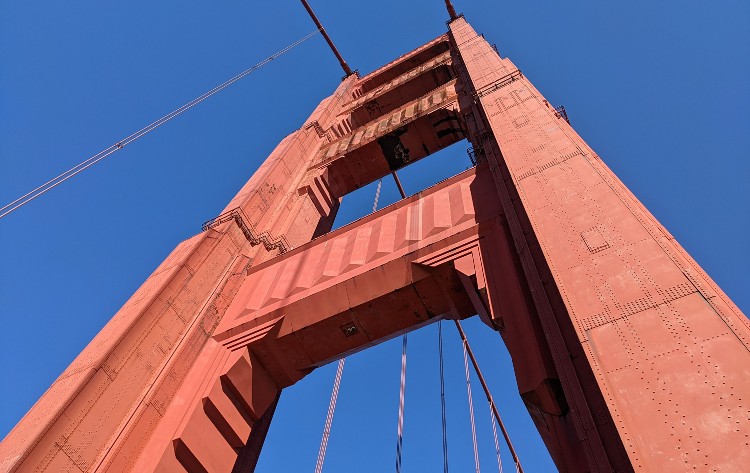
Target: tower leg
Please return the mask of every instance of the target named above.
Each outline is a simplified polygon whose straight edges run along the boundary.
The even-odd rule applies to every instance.
[[[450,23],[451,36],[462,64],[460,76],[469,87],[461,106],[474,114],[471,142],[482,142],[521,268],[522,280],[532,298],[528,321],[516,321],[523,340],[537,340],[541,360],[551,358],[576,430],[571,443],[580,443],[590,471],[640,471],[677,472],[699,470],[741,471],[750,461],[748,442],[747,402],[742,394],[750,392],[750,325],[747,319],[597,156],[508,59],[502,59],[461,17]],[[510,340],[511,323],[506,320],[506,338],[518,368],[529,364]],[[537,407],[545,403],[526,396],[527,404]]]

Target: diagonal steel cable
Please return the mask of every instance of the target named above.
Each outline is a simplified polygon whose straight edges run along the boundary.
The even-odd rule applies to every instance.
[[[301,44],[320,32],[320,30],[316,30],[233,77],[157,120],[135,132],[73,167],[0,208],[0,218],[4,217],[26,204],[32,201],[93,165],[140,138],[201,102],[238,81]]]

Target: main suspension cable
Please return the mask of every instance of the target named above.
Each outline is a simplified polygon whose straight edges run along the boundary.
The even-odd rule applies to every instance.
[[[301,44],[320,32],[319,29],[291,44],[198,97],[119,141],[29,192],[0,208],[0,218],[4,217],[93,165],[138,139],[215,94],[238,81]]]

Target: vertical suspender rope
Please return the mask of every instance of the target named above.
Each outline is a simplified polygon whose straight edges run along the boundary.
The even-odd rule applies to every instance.
[[[401,366],[398,417],[396,454],[396,463],[395,468],[397,473],[401,472],[402,455],[403,435],[404,410],[405,400],[406,366],[407,354],[407,334],[403,336]],[[373,212],[376,211],[382,184],[382,179],[380,179],[377,186],[373,207]],[[403,198],[405,195],[399,182],[399,189]],[[395,179],[398,179],[394,172],[393,174]]]
[[[497,460],[499,473],[503,473],[502,463],[499,444],[497,432],[496,423],[492,410],[491,405],[489,409],[490,412],[490,416],[493,434],[494,443]]]
[[[396,473],[401,473],[402,446],[403,438],[403,428],[404,406],[406,371],[407,339],[407,336],[405,333],[403,337],[402,355],[399,404],[398,425],[397,434],[398,432],[397,445]],[[394,171],[390,174],[392,174],[402,198],[406,198],[405,192],[396,172]]]
[[[316,464],[315,473],[322,473],[323,466],[327,450],[327,446],[329,438],[339,390],[344,366],[345,362],[345,358],[341,358],[338,363],[326,419]],[[382,184],[382,178],[378,183],[374,200],[372,212],[376,211]]]
[[[374,213],[377,209],[378,202],[381,190],[382,183],[382,179],[381,178],[378,182],[375,195],[372,211]]]
[[[510,439],[509,435],[500,417],[499,413],[483,376],[460,323],[458,320],[454,320],[455,324],[473,365],[485,393],[491,409],[503,435],[505,441],[510,451],[512,457],[515,463],[517,472],[522,473],[524,471],[520,463],[520,461]]]
[[[438,340],[439,360],[440,382],[441,409],[442,431],[442,443],[443,453],[444,473],[448,473],[448,453],[447,430],[446,405],[445,400],[444,366],[442,329],[442,323],[441,319],[438,323]]]
[[[474,414],[472,395],[470,379],[470,374],[468,364],[468,360],[466,342],[462,340],[464,363],[468,400],[471,426],[475,469],[475,473],[480,473],[480,467],[477,442],[476,433]]]
[[[333,417],[335,410],[343,370],[345,361],[345,358],[341,358],[338,362],[334,383],[326,419],[315,470],[315,473],[321,473],[326,453]]]
[[[404,403],[405,399],[406,364],[407,346],[407,337],[406,333],[403,337],[401,365],[400,390],[399,403],[397,437],[396,458],[396,473],[401,473],[402,448],[403,438]]]

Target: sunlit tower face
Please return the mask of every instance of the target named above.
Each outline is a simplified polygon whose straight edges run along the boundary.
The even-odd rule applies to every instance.
[[[200,471],[231,471],[239,465],[254,465],[281,391],[322,365],[442,319],[461,319],[475,315],[501,335],[513,359],[520,393],[559,469],[577,471],[648,469],[682,472],[686,464],[681,448],[704,452],[713,464],[732,466],[748,460],[727,446],[738,444],[747,432],[729,428],[720,439],[701,422],[721,411],[733,423],[744,407],[739,401],[719,402],[727,391],[712,389],[720,378],[733,393],[749,389],[746,375],[748,328],[742,314],[572,129],[563,109],[553,107],[508,58],[502,58],[462,17],[454,16],[447,33],[365,76],[350,73],[297,130],[285,138],[219,215],[204,225],[203,232],[181,243],[56,382],[5,441],[1,450],[11,468]],[[475,166],[416,194],[331,233],[342,197],[464,139],[471,142]],[[689,384],[696,372],[711,379],[704,385]],[[678,393],[693,401],[675,402]]]

